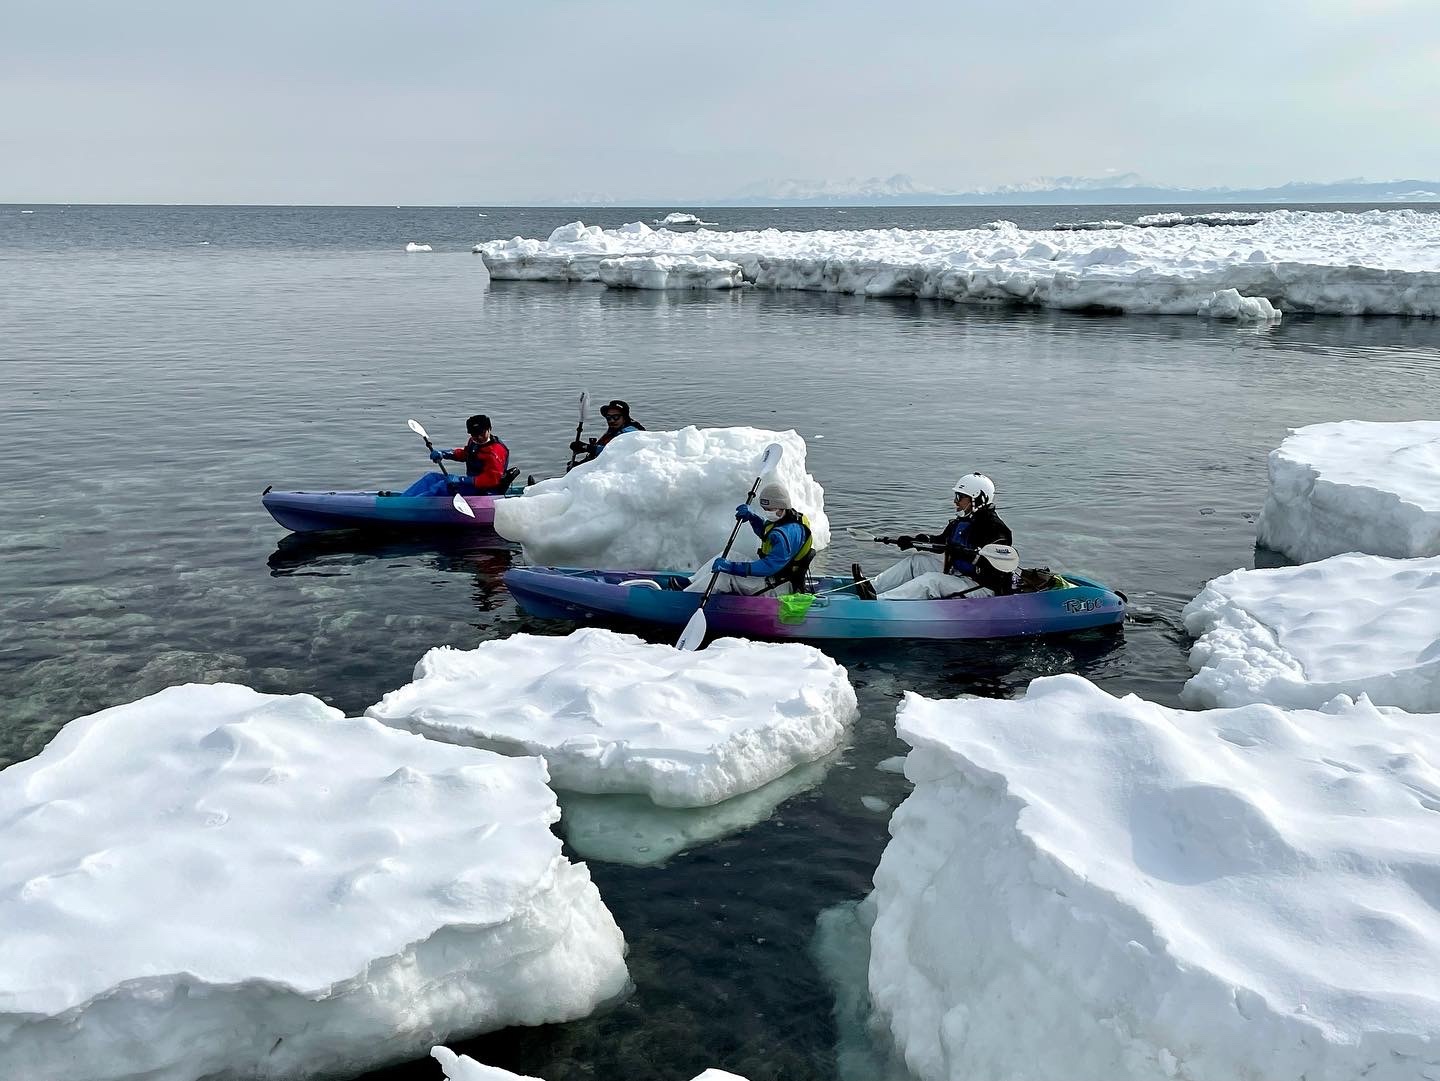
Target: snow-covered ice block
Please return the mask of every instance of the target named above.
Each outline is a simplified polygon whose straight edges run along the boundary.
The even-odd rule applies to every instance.
[[[447,1081],[539,1081],[531,1076],[516,1074],[498,1067],[483,1064],[468,1056],[458,1054],[443,1045],[432,1048],[431,1054],[441,1065]],[[722,1070],[711,1068],[696,1076],[692,1081],[747,1081],[742,1077]]]
[[[436,1038],[582,1017],[626,987],[623,938],[582,865],[568,863],[549,827],[559,814],[541,762],[437,743],[341,713],[308,695],[276,696],[221,683],[180,687],[70,722],[37,757],[0,771],[0,1078],[54,1081],[192,1081],[197,1078],[344,1075],[423,1054]]]
[[[1064,309],[1109,308],[1128,312],[1194,315],[1213,294],[1234,290],[1246,298],[1267,298],[1279,311],[1440,316],[1440,213],[1403,209],[1354,213],[1281,210],[1257,215],[1198,215],[1097,230],[1024,230],[1009,221],[966,230],[864,230],[656,231],[639,222],[608,230],[578,222],[558,228],[545,240],[515,237],[475,245],[495,278],[602,282],[601,264],[627,257],[703,257],[740,265],[744,281],[766,288],[829,291],[874,296],[914,296],[964,302],[1025,304]],[[631,275],[619,285],[671,288],[667,274]]]
[[[771,443],[780,443],[785,452],[773,478],[786,486],[796,507],[809,517],[817,550],[827,547],[831,538],[821,485],[806,472],[806,444],[794,430],[781,433],[746,427],[707,429],[688,427],[676,432],[632,432],[613,440],[599,457],[564,474],[527,487],[522,497],[496,502],[494,527],[501,536],[523,544],[526,556],[536,564],[610,569],[691,570],[719,552],[735,523],[734,510],[754,481],[764,450]],[[734,558],[751,558],[758,542],[747,526],[736,541]]]
[[[655,221],[654,224],[664,227],[687,226],[706,226],[715,225],[716,223],[703,221],[696,215],[686,212],[672,212],[667,214],[662,218]]]
[[[433,251],[432,245],[426,244],[422,244],[414,242],[408,242],[404,251],[408,253],[428,253]]]
[[[891,838],[877,871],[869,983],[875,1005],[920,1081],[1149,1081],[1165,1077],[1199,1081],[1419,1081],[1440,1061],[1440,715],[1413,716],[1339,698],[1327,711],[1285,711],[1266,705],[1194,713],[1110,696],[1076,675],[1037,679],[1018,701],[906,698],[896,718],[915,791],[891,818]]]
[[[721,639],[694,653],[599,628],[583,628],[563,637],[518,634],[464,651],[442,646],[427,653],[415,667],[415,682],[388,694],[367,712],[371,718],[436,739],[545,758],[553,785],[563,790],[593,793],[641,793],[659,806],[705,807],[763,786],[801,764],[823,757],[839,745],[856,713],[856,698],[845,669],[815,648],[801,644]]]
[[[749,828],[769,819],[783,802],[820,784],[840,752],[797,766],[776,779],[756,789],[706,807],[678,808],[657,806],[644,795],[596,795],[561,791],[558,795],[562,811],[560,828],[571,850],[585,860],[637,866],[659,866],[679,854]]]
[[[1235,571],[1213,580],[1183,609],[1184,626],[1198,638],[1189,659],[1197,674],[1186,684],[1181,696],[1188,703],[1204,706],[1236,706],[1257,701],[1290,708],[1318,708],[1338,694],[1366,695],[1376,704],[1420,712],[1440,712],[1440,558],[1401,559],[1349,554],[1298,567]]]
[[[1398,557],[1440,556],[1440,421],[1370,422],[1351,420],[1310,425],[1292,431],[1268,459],[1269,489],[1257,526],[1258,542],[1303,563],[1349,552]]]
[[[744,284],[742,268],[737,262],[719,260],[707,255],[672,256],[668,255],[644,256],[634,255],[603,259],[598,266],[599,279],[609,287],[666,290],[714,290],[738,288]]]
[[[1267,298],[1243,296],[1234,288],[1217,291],[1201,302],[1196,314],[1204,318],[1245,322],[1275,322],[1281,320],[1281,313],[1277,311]]]

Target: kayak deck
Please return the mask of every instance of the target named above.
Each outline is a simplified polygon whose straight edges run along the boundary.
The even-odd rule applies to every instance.
[[[496,501],[518,496],[523,489],[515,487],[504,495],[465,495],[461,497],[474,513],[472,518],[455,509],[452,495],[408,495],[400,492],[378,491],[278,491],[267,489],[262,495],[262,504],[279,525],[294,532],[311,532],[346,529],[393,530],[463,530],[494,535],[494,508]]]
[[[1004,596],[950,598],[941,600],[865,600],[855,595],[852,581],[835,576],[811,579],[811,590],[817,594],[802,618],[783,618],[779,597],[714,594],[704,609],[710,631],[752,637],[812,639],[987,639],[1063,633],[1121,624],[1125,617],[1125,596],[1085,577],[1066,574],[1060,587]],[[508,570],[504,580],[519,604],[530,614],[545,618],[580,620],[611,617],[672,626],[684,626],[699,605],[701,593],[681,591],[689,576],[673,571],[644,572],[525,567]]]

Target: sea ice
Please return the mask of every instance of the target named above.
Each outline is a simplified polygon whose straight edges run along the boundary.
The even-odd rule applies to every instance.
[[[1264,705],[1195,713],[1108,695],[1076,675],[1036,679],[1022,699],[932,701],[910,693],[897,714],[897,731],[912,747],[905,770],[916,789],[891,818],[891,838],[876,872],[869,986],[875,1006],[920,1081],[1120,1081],[1174,1077],[1195,1081],[1418,1081],[1440,1064],[1440,893],[1440,716],[1414,716],[1340,698],[1324,711],[1285,711]]]
[[[604,259],[598,265],[599,280],[609,287],[665,290],[709,290],[738,288],[744,285],[742,268],[735,262],[718,260],[706,255],[672,256],[667,255],[651,256],[636,255]]]
[[[471,1057],[457,1054],[446,1046],[435,1046],[430,1053],[441,1065],[447,1081],[538,1081],[538,1079],[481,1063]],[[722,1070],[711,1068],[696,1076],[692,1081],[747,1081],[742,1077]]]
[[[672,212],[667,214],[661,219],[656,220],[654,224],[664,227],[687,226],[702,226],[715,225],[716,223],[703,221],[696,215],[686,212]]]
[[[747,427],[704,429],[689,427],[673,432],[631,432],[611,442],[599,457],[564,474],[527,487],[522,497],[496,503],[495,531],[524,546],[526,556],[536,564],[610,569],[691,570],[719,552],[735,523],[734,512],[753,482],[766,445],[778,441],[785,450],[774,478],[786,485],[796,506],[809,516],[817,551],[829,545],[830,529],[824,510],[824,489],[805,470],[805,441],[793,431],[780,433]],[[736,541],[734,558],[750,558],[757,548],[755,535],[745,526]]]
[[[554,787],[581,793],[639,793],[666,807],[705,807],[753,790],[837,748],[856,713],[856,698],[844,668],[813,647],[798,643],[764,643],[722,638],[693,653],[599,628],[583,628],[563,637],[518,634],[464,651],[442,646],[427,653],[415,667],[415,682],[388,694],[366,712],[373,719],[435,739],[523,755],[543,755]]]
[[[424,1053],[438,1036],[461,1036],[512,1025],[557,1022],[583,1016],[627,986],[623,938],[582,865],[568,863],[549,827],[559,815],[542,763],[433,742],[362,719],[348,719],[309,695],[277,696],[224,684],[178,687],[70,722],[37,757],[0,772],[0,957],[0,1078],[54,1081],[192,1081],[199,1078],[346,1075]]]
[[[1373,703],[1418,712],[1440,712],[1440,557],[1402,560],[1351,553],[1296,567],[1235,571],[1212,581],[1183,609],[1185,627],[1198,638],[1189,657],[1196,674],[1181,693],[1185,702],[1202,706],[1236,706],[1257,701],[1292,708],[1318,708],[1338,694],[1368,696]]]
[[[1375,423],[1352,420],[1311,425],[1293,430],[1268,459],[1269,489],[1257,526],[1258,542],[1298,561],[1311,561],[1347,552],[1400,557],[1440,556],[1440,421]]]
[[[1033,305],[1064,309],[1106,308],[1131,312],[1194,315],[1213,294],[1234,290],[1243,298],[1266,299],[1279,311],[1440,316],[1440,213],[1403,209],[1354,213],[1281,210],[1257,215],[1228,213],[1184,216],[1179,220],[1140,219],[1135,225],[1097,230],[1024,230],[1008,221],[968,230],[656,231],[639,222],[609,230],[576,222],[556,229],[548,239],[514,238],[475,245],[495,278],[602,282],[601,264],[631,258],[676,260],[663,273],[613,275],[616,284],[652,288],[693,287],[705,278],[699,258],[740,266],[743,280],[759,287]],[[730,275],[714,273],[711,287],[730,287]]]
[[[425,253],[432,252],[432,246],[428,244],[420,244],[411,242],[406,245],[405,251],[408,253]]]
[[[1245,297],[1233,288],[1218,291],[1201,301],[1196,314],[1205,318],[1243,322],[1275,322],[1281,320],[1281,313],[1264,297]]]

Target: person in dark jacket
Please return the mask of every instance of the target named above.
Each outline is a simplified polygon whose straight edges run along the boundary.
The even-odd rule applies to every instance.
[[[432,461],[451,460],[465,463],[466,474],[464,491],[468,494],[493,494],[497,492],[509,462],[509,449],[492,431],[490,418],[482,414],[472,416],[465,422],[469,438],[464,446],[445,451],[433,450],[429,454]]]
[[[978,551],[990,544],[1013,545],[1012,532],[995,510],[995,485],[987,475],[972,472],[958,479],[953,492],[956,515],[939,534],[902,535],[896,539],[902,550],[915,550],[915,554],[902,559],[866,582],[856,566],[857,593],[872,599],[877,595],[884,599],[938,599],[962,593],[975,597],[1014,592],[1013,573],[995,569]]]
[[[598,457],[605,447],[618,436],[626,433],[646,430],[643,425],[631,417],[628,402],[616,398],[600,409],[608,428],[601,436],[586,441],[576,440],[570,446],[571,454],[577,457],[574,464],[580,464]]]

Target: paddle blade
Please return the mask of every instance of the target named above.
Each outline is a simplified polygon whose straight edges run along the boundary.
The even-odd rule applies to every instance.
[[[1020,558],[1016,549],[1008,545],[994,543],[983,546],[979,550],[979,554],[985,557],[992,567],[1002,573],[1009,573],[1015,571],[1020,566]]]
[[[783,447],[777,443],[772,443],[766,448],[762,457],[758,472],[761,477],[768,475],[777,467],[783,456]]]
[[[588,415],[588,391],[582,391],[579,398],[579,421],[582,427]]]
[[[873,542],[879,540],[877,536],[865,530],[854,527],[847,527],[847,533],[852,537],[857,540]]]
[[[423,426],[416,420],[412,418],[407,420],[408,427],[415,433],[423,438],[428,440],[428,434]]]
[[[474,511],[460,494],[456,493],[452,500],[452,505],[456,511],[471,518],[475,517]]]
[[[703,608],[697,608],[696,612],[690,618],[676,643],[675,648],[682,651],[698,651],[703,644],[707,631],[707,624]]]
[[[808,593],[794,593],[778,597],[779,607],[778,614],[779,621],[784,624],[798,624],[803,622],[810,608],[816,600],[816,595]]]

